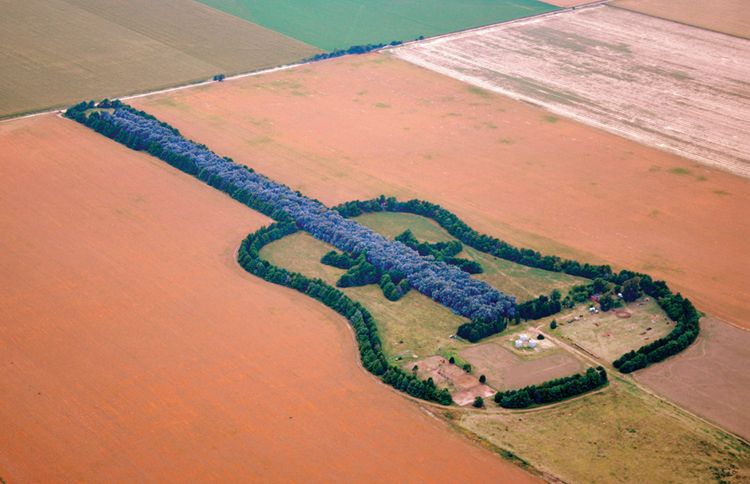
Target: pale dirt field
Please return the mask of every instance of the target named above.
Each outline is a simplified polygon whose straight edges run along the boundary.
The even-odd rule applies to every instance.
[[[560,7],[571,7],[588,4],[588,3],[592,3],[592,0],[546,0],[545,3],[546,3]]]
[[[746,177],[750,174],[750,41],[616,8],[600,6],[468,32],[402,47],[394,51],[400,58],[493,91],[539,105],[557,114],[579,120],[649,145],[655,146]]]
[[[522,357],[515,354],[511,348],[513,343],[506,337],[501,340],[469,347],[460,352],[461,358],[471,363],[476,374],[484,374],[487,378],[487,382],[498,390],[515,389],[534,384],[538,384],[553,379],[571,375],[585,369],[577,359],[569,354],[561,351],[551,351],[538,348],[536,357]]]
[[[750,400],[750,374],[747,370],[747,361],[750,361],[750,331],[728,326],[710,317],[701,319],[701,338],[687,350],[663,363],[635,373],[636,380],[664,395],[687,409],[704,416],[750,441],[750,414],[747,407]]]
[[[706,29],[746,38],[750,38],[750,9],[747,0],[715,0],[707,1],[685,0],[617,0],[608,4],[610,5]]]
[[[254,478],[270,482],[390,481],[411,482],[469,480],[491,482],[530,480],[527,474],[488,451],[475,447],[361,369],[352,335],[344,320],[317,302],[297,292],[263,282],[240,269],[233,258],[241,238],[268,220],[219,192],[147,155],[135,153],[73,122],[49,115],[0,124],[0,347],[0,476],[8,482],[107,481],[241,481]]]
[[[439,203],[457,214],[477,230],[550,253],[644,271],[660,277],[692,298],[700,309],[747,327],[750,323],[750,260],[747,256],[750,219],[740,215],[750,211],[750,180],[734,176],[572,121],[550,118],[544,110],[478,89],[399,60],[379,54],[338,59],[273,74],[138,99],[132,104],[153,114],[215,150],[331,205],[356,198],[370,198],[383,193],[403,198],[416,197]]]

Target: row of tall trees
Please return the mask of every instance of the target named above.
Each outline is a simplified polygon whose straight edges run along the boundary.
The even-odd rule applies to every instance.
[[[387,273],[397,280],[407,279],[410,286],[467,319],[484,321],[501,320],[515,313],[515,298],[505,295],[485,282],[471,278],[469,274],[449,264],[422,256],[416,251],[397,241],[392,241],[368,228],[344,217],[326,206],[227,158],[219,157],[205,146],[185,139],[177,130],[149,115],[114,100],[105,106],[85,102],[69,109],[66,115],[133,149],[146,151],[277,220],[293,220],[297,227],[349,254],[365,254],[368,264],[375,267],[380,274]],[[357,284],[359,275],[367,279],[372,273],[369,265],[363,265],[360,272],[347,278],[349,283]]]
[[[618,293],[622,293],[622,299],[628,302],[633,301],[644,295],[653,297],[676,325],[668,335],[618,358],[612,363],[620,371],[626,373],[640,369],[680,352],[694,342],[700,332],[699,321],[701,316],[690,301],[678,293],[672,293],[665,281],[655,280],[649,275],[629,270],[613,271],[609,265],[593,265],[573,260],[545,255],[531,249],[518,248],[491,236],[477,232],[448,210],[436,204],[421,200],[399,201],[392,197],[381,196],[371,200],[346,202],[334,208],[344,216],[355,217],[365,213],[385,211],[409,213],[431,218],[458,240],[464,244],[491,255],[527,266],[592,279],[591,283],[574,287],[560,303],[562,307],[571,307],[577,302],[583,302],[593,295],[599,294],[603,311],[617,305],[619,301]],[[543,314],[550,315],[559,311],[553,294],[548,298],[544,296],[517,306],[515,318],[520,317],[531,319]],[[503,324],[487,324],[478,319],[461,327],[459,335],[473,342],[506,329]]]
[[[595,369],[589,367],[586,372],[548,381],[541,384],[524,387],[520,389],[497,392],[494,398],[495,402],[502,407],[516,409],[557,402],[598,388],[606,384],[608,380],[606,370],[600,366]]]

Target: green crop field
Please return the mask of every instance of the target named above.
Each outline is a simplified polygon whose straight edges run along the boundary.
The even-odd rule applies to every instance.
[[[86,99],[119,96],[208,79],[219,73],[240,73],[289,63],[317,53],[317,49],[264,28],[190,0],[133,0],[126,2],[114,0],[26,0],[0,3],[0,117],[67,105]]]
[[[208,5],[264,26],[323,49],[328,50],[372,43],[412,40],[420,36],[428,37],[552,11],[558,8],[535,0],[464,0],[448,2],[440,0],[275,0],[271,2],[262,0],[199,0]]]

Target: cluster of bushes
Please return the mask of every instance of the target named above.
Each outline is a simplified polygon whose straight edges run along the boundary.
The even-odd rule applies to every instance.
[[[497,404],[505,408],[516,409],[557,402],[598,388],[606,384],[608,380],[606,370],[600,366],[595,369],[590,367],[586,372],[548,381],[538,385],[531,385],[520,389],[501,392],[496,393],[494,399]]]
[[[366,261],[364,254],[360,254],[355,256],[344,253],[339,253],[335,251],[330,251],[321,258],[321,263],[342,269],[347,269],[347,273],[343,274],[336,284],[339,287],[351,287],[364,285],[378,283],[385,297],[392,301],[396,301],[402,298],[411,288],[407,279],[396,280],[388,273],[381,274],[377,269]]]
[[[540,319],[560,312],[562,308],[561,298],[561,294],[558,290],[554,290],[549,297],[542,295],[537,298],[522,303],[517,306],[517,313],[519,317],[525,320],[531,320]]]
[[[336,49],[330,52],[317,54],[304,60],[304,62],[312,62],[332,58],[340,57],[346,55],[357,55],[366,53],[389,46],[397,46],[402,44],[402,41],[393,41],[389,43],[383,43],[360,45],[352,46],[346,49]]]
[[[515,313],[515,298],[503,294],[483,281],[471,278],[469,274],[453,266],[421,256],[414,250],[399,242],[392,241],[326,207],[318,201],[308,198],[284,185],[277,183],[230,159],[220,157],[204,146],[185,139],[176,129],[141,111],[115,101],[107,104],[111,111],[97,110],[89,111],[94,107],[104,107],[93,103],[82,103],[69,109],[66,115],[135,150],[144,150],[222,191],[253,208],[280,221],[293,220],[297,227],[349,254],[364,253],[368,262],[381,273],[387,273],[399,280],[406,278],[410,286],[469,320],[500,321]]]
[[[422,256],[430,256],[437,260],[457,267],[463,271],[472,274],[478,274],[483,272],[481,265],[476,261],[455,257],[458,254],[463,250],[463,245],[458,241],[452,241],[432,243],[424,242],[420,243],[410,230],[408,229],[394,238],[396,240],[415,250]]]
[[[238,254],[238,263],[249,272],[270,282],[292,288],[321,302],[346,318],[354,329],[363,366],[370,372],[378,376],[386,383],[415,397],[437,402],[449,406],[453,401],[447,389],[438,389],[431,379],[421,380],[415,375],[407,373],[400,368],[389,364],[382,350],[382,345],[374,319],[367,309],[336,288],[317,278],[312,279],[300,274],[273,265],[259,256],[260,248],[299,230],[291,220],[270,225],[251,234],[242,242]]]
[[[599,302],[602,310],[606,311],[621,304],[617,294],[622,293],[622,299],[628,302],[636,300],[644,294],[654,298],[676,325],[668,335],[638,349],[624,354],[613,363],[621,372],[628,373],[662,360],[687,348],[698,337],[700,314],[688,299],[683,298],[679,293],[673,294],[664,281],[655,280],[649,275],[627,270],[614,273],[609,265],[593,265],[572,260],[564,260],[555,256],[545,256],[534,250],[518,248],[488,235],[478,233],[449,211],[436,204],[419,200],[401,202],[391,197],[381,196],[373,200],[347,202],[334,208],[347,217],[355,217],[365,213],[385,211],[409,213],[431,218],[461,242],[480,251],[526,266],[592,279],[592,283],[574,287],[561,302],[561,307],[571,307],[577,302],[584,302],[593,295],[600,295]],[[473,342],[503,330],[505,326],[495,323],[488,325],[477,320],[462,326],[458,335]],[[532,319],[537,315],[547,312],[551,315],[559,311],[553,301],[554,294],[545,301],[541,301],[542,297],[517,306],[516,321],[522,311]]]

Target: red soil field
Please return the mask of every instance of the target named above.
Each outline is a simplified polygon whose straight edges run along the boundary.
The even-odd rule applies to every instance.
[[[750,331],[729,326],[709,317],[701,319],[702,337],[687,350],[659,365],[655,365],[635,374],[636,379],[682,406],[711,420],[750,441],[750,414],[747,410],[747,403],[750,399],[750,375],[747,371],[746,362],[750,360]]]
[[[268,220],[215,190],[153,158],[129,150],[73,122],[49,115],[0,124],[0,307],[0,389],[0,476],[8,482],[97,481],[328,481],[530,481],[530,475],[484,449],[474,446],[360,368],[353,336],[343,319],[317,302],[291,290],[268,284],[242,271],[233,258],[241,238]]]
[[[703,2],[692,0],[619,0],[609,3],[610,5],[673,21],[745,38],[750,38],[750,9],[746,0],[714,0]]]
[[[282,72],[134,100],[133,104],[178,127],[186,135],[328,204],[385,193],[403,198],[416,197],[442,204],[480,231],[550,253],[644,271],[664,279],[695,301],[701,310],[750,328],[750,259],[747,255],[750,232],[750,181],[569,120],[560,119],[536,107],[493,94],[381,54],[326,61]]]

